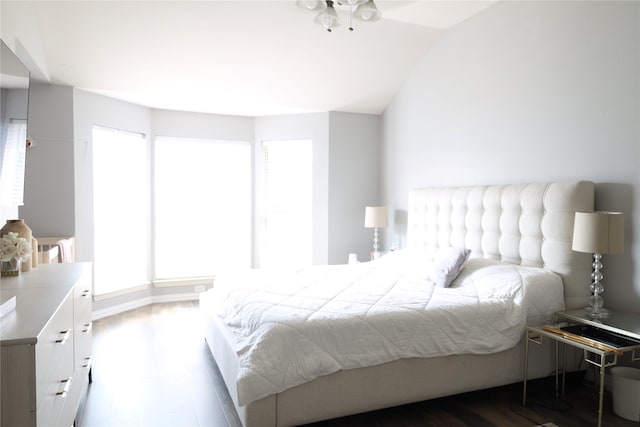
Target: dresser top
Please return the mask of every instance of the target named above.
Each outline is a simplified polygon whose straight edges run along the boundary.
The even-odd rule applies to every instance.
[[[40,334],[69,294],[73,292],[75,285],[83,278],[89,278],[88,284],[91,282],[92,263],[69,263],[65,264],[51,264],[41,265],[16,277],[2,277],[0,284],[0,302],[4,302],[15,296],[16,309],[0,318],[0,346],[8,345],[36,343]]]

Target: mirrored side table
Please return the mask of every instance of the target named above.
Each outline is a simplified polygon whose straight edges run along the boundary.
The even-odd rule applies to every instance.
[[[555,341],[555,376],[556,396],[559,392],[559,343],[563,343],[562,380],[562,394],[564,394],[566,355],[566,345],[583,350],[585,362],[599,368],[599,384],[598,427],[602,426],[604,387],[604,377],[606,368],[617,364],[619,356],[627,352],[631,352],[633,361],[640,360],[640,315],[636,314],[610,311],[610,315],[605,318],[593,319],[582,309],[563,311],[556,313],[556,322],[548,325],[527,327],[526,332],[523,390],[523,406],[526,405],[529,347],[530,343],[541,344],[543,339],[547,338]]]

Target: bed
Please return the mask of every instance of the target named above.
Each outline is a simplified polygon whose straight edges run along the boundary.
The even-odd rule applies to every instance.
[[[559,309],[586,306],[589,296],[590,256],[571,251],[574,212],[594,210],[594,185],[590,181],[564,182],[421,189],[412,190],[409,196],[406,251],[398,251],[373,262],[352,266],[319,266],[300,272],[267,272],[256,270],[216,279],[214,289],[201,294],[200,305],[205,337],[244,427],[290,426],[522,381],[524,353],[523,332],[525,324],[539,324]],[[442,277],[432,275],[445,253],[454,249],[465,254],[464,267],[447,278],[453,280],[449,287],[433,285]],[[553,357],[549,348],[543,347],[530,359],[529,378],[542,377],[551,374]],[[306,342],[322,324],[330,326],[328,332],[318,332],[317,342]],[[474,315],[464,316],[451,309],[454,300],[465,309]],[[295,331],[293,339],[272,325]],[[303,352],[298,362],[294,353],[296,341]],[[272,350],[267,357],[256,351],[257,346]],[[285,324],[282,319],[291,313],[294,322]],[[370,348],[378,340],[385,349]],[[284,367],[275,363],[285,359]],[[453,329],[444,331],[444,323]],[[528,300],[534,294],[539,300]]]

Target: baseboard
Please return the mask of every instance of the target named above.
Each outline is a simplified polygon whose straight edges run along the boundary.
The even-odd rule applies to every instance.
[[[150,304],[161,303],[198,300],[200,293],[190,292],[191,293],[171,294],[158,295],[141,298],[124,303],[93,311],[92,312],[92,320],[97,320],[117,314],[139,308]]]

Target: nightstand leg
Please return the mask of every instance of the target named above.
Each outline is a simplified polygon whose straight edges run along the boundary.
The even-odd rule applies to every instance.
[[[601,356],[600,376],[599,393],[598,419],[598,427],[602,427],[603,405],[604,390],[605,372],[605,357]]]
[[[565,342],[563,345],[563,358],[562,385],[562,397],[566,396],[565,395],[566,372],[566,368],[567,350],[567,345]]]
[[[554,339],[555,345],[555,397],[558,398],[559,396],[559,355],[558,357],[559,349],[559,341],[555,340]]]
[[[523,392],[522,405],[526,407],[526,398],[528,371],[528,366],[529,344],[529,333],[527,330],[525,337],[525,348],[524,369],[523,388]]]

